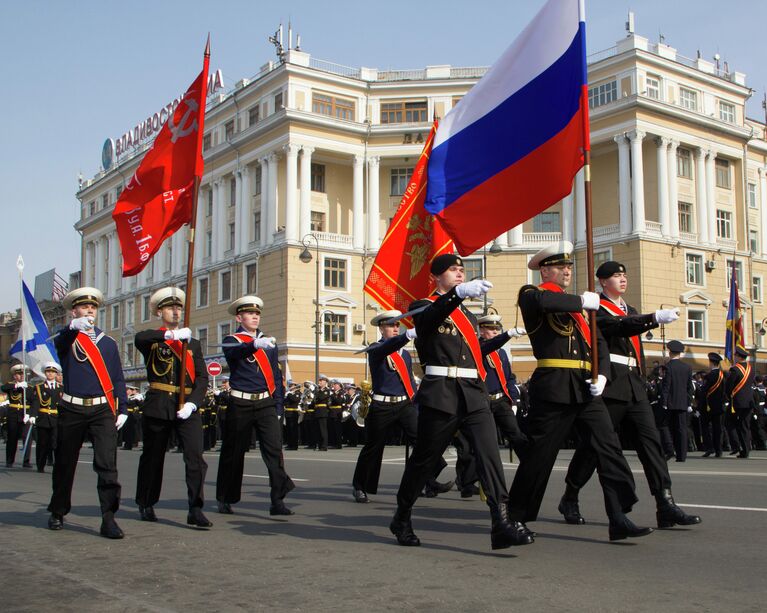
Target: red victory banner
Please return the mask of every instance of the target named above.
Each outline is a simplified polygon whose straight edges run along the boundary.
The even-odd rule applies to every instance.
[[[205,53],[203,70],[187,90],[175,111],[161,129],[152,146],[123,190],[115,206],[112,216],[115,222],[122,252],[124,277],[136,275],[143,269],[165,240],[186,223],[191,223],[195,180],[201,178],[204,167],[201,149],[207,91],[210,45],[208,40]]]
[[[438,255],[453,252],[453,243],[434,216],[427,212],[424,206],[427,184],[427,167],[438,123],[436,119],[394,217],[381,245],[365,284],[364,291],[377,301],[386,310],[397,309],[405,313],[411,303],[430,294],[434,287],[429,278],[431,261]],[[401,321],[410,328],[414,325],[410,318]]]

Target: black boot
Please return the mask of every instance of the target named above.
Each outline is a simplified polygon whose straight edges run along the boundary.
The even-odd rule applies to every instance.
[[[403,546],[420,546],[420,541],[413,531],[411,521],[411,509],[403,510],[399,506],[390,524],[390,530],[395,536],[399,544]]]
[[[203,513],[201,507],[194,507],[189,510],[187,518],[187,524],[202,528],[207,528],[212,527],[213,524],[207,518]]]
[[[100,531],[101,536],[111,539],[120,539],[124,538],[124,533],[115,522],[113,513],[111,512],[103,513]]]
[[[564,516],[566,523],[574,525],[580,525],[585,524],[585,520],[580,513],[579,508],[578,496],[579,490],[567,484],[565,492],[560,501],[558,508],[559,512]]]
[[[701,523],[701,519],[699,516],[686,514],[682,509],[675,504],[670,489],[663,489],[660,493],[655,495],[657,506],[657,511],[656,515],[658,528],[670,528],[676,525],[692,525]]]
[[[48,528],[51,530],[61,530],[64,524],[63,515],[55,513],[51,513],[48,522]]]
[[[652,528],[646,527],[637,527],[624,513],[618,513],[609,516],[609,541],[622,540],[628,538],[635,538],[648,535],[653,532]]]
[[[507,507],[507,503],[500,503],[491,510],[492,525],[491,532],[491,546],[493,550],[507,548],[513,546],[530,544],[534,542],[533,538],[521,522],[511,522],[508,517]]]

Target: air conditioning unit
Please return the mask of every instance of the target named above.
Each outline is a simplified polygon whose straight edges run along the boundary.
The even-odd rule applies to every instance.
[[[365,331],[365,325],[361,323],[357,323],[356,325],[355,323],[353,328],[355,333],[361,333]]]
[[[712,259],[713,260],[706,260],[705,264],[705,268],[707,272],[709,272],[713,271],[716,267],[716,261]]]

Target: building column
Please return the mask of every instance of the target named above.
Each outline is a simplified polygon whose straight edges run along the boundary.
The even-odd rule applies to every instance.
[[[717,243],[716,218],[716,195],[715,172],[715,162],[717,154],[715,151],[708,151],[706,155],[705,169],[706,185],[706,194],[708,215],[707,216],[709,240],[713,243]],[[733,237],[735,229],[734,224],[735,221],[733,217]]]
[[[353,155],[353,214],[352,237],[354,249],[361,249],[365,247],[364,232],[364,156],[360,155]]]
[[[575,234],[574,229],[573,193],[571,191],[562,201],[562,225],[561,227],[563,240],[573,242]]]
[[[260,234],[259,241],[261,247],[266,246],[269,235],[267,231],[269,224],[269,190],[268,157],[259,159],[261,178],[260,213]]]
[[[679,145],[679,141],[673,140],[669,140],[669,147],[667,153],[667,167],[668,183],[669,215],[670,219],[669,232],[672,239],[679,239],[679,223],[677,165],[677,150]]]
[[[619,212],[619,228],[621,237],[631,234],[631,183],[630,166],[629,143],[625,134],[615,135],[614,140],[618,146],[619,184],[618,188]]]
[[[495,239],[495,244],[500,247],[508,247],[509,243],[508,236],[508,232],[504,232]]]
[[[759,195],[760,217],[761,223],[760,242],[761,252],[763,256],[767,256],[767,168],[758,168],[759,182]]]
[[[662,136],[655,138],[657,149],[657,171],[658,193],[658,218],[661,225],[661,235],[666,238],[670,236],[669,184],[668,169],[668,151],[669,139]]]
[[[299,223],[299,238],[301,239],[311,231],[311,161],[314,148],[303,145],[300,164],[300,200]],[[360,232],[360,240],[363,240],[362,232]]]
[[[186,238],[188,234],[188,226],[183,226],[172,236],[173,246],[172,276],[182,275],[184,263],[186,262],[187,252],[186,248],[187,244]]]
[[[240,182],[237,199],[238,211],[236,214],[236,239],[239,243],[236,253],[238,255],[244,254],[248,251],[252,196],[251,193],[251,168],[247,165],[240,169],[237,174]]]
[[[290,143],[284,146],[284,150],[286,154],[286,182],[285,205],[285,237],[286,241],[297,242],[298,222],[299,212],[297,208],[297,185],[298,163],[298,154],[300,146],[296,144]]]
[[[219,178],[212,182],[213,197],[212,200],[212,223],[211,227],[212,235],[210,258],[212,263],[218,261],[219,246],[220,238],[220,227],[223,223],[224,219],[224,212],[221,205],[222,180]]]
[[[106,296],[107,292],[104,286],[104,268],[106,260],[106,256],[104,246],[104,237],[100,237],[94,241],[95,247],[95,272],[94,287],[102,291]]]
[[[243,206],[242,181],[242,173],[241,169],[234,170],[235,186],[235,211],[234,215],[235,233],[233,249],[233,253],[235,256],[241,254],[241,248],[240,223],[241,211]]]
[[[379,229],[380,225],[379,190],[379,167],[380,158],[376,156],[368,158],[368,176],[369,174],[368,186],[368,249],[377,250],[380,245]]]
[[[523,224],[519,224],[511,228],[507,233],[508,239],[507,239],[509,247],[522,247],[524,239],[523,236]]]
[[[584,170],[580,169],[576,175],[574,191],[575,195],[574,203],[575,213],[575,232],[576,244],[586,245],[586,225],[585,202],[585,183]]]
[[[110,268],[110,282],[111,290],[115,296],[122,291],[123,287],[121,264],[121,251],[117,234],[115,230],[110,236],[110,242],[111,244],[109,264]]]
[[[278,224],[278,187],[277,183],[278,169],[278,162],[279,158],[276,153],[271,153],[268,157],[268,173],[269,179],[268,192],[269,226],[267,229],[267,244],[272,244],[274,241],[274,234],[277,230]]]
[[[631,191],[633,211],[632,222],[632,233],[643,233],[646,227],[645,222],[644,184],[643,167],[642,143],[646,133],[639,130],[635,130],[629,133],[631,153],[632,187]]]
[[[695,151],[695,166],[696,208],[697,216],[696,220],[697,226],[698,239],[699,243],[705,244],[709,242],[708,225],[708,206],[706,186],[705,159],[706,152],[698,146]]]
[[[81,276],[82,282],[82,286],[94,286],[94,281],[91,277],[91,269],[94,263],[94,247],[93,242],[87,242],[84,251],[83,272]]]

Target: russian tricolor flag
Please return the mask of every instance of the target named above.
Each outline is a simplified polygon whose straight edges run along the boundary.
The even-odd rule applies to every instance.
[[[584,152],[588,147],[588,107],[584,9],[583,0],[549,0],[537,15],[502,56],[439,125],[429,163],[426,209],[437,216],[463,256],[472,253],[504,232],[541,212],[570,193],[574,176],[584,164]]]

